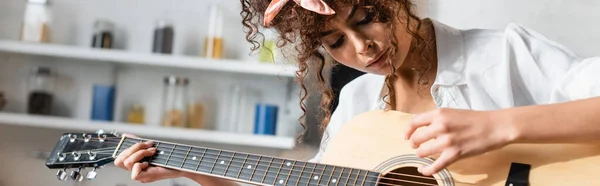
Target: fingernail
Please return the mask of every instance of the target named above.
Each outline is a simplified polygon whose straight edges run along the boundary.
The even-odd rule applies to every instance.
[[[152,151],[156,151],[156,148],[150,148],[147,150]]]
[[[152,145],[153,143],[153,141],[149,141],[145,142],[145,144]]]

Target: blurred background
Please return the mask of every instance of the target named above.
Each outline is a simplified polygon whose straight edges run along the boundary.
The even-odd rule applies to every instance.
[[[242,28],[239,1],[229,0],[0,0],[0,141],[0,186],[43,185],[127,186],[144,184],[129,180],[129,173],[109,165],[99,171],[98,179],[78,183],[57,181],[54,170],[46,169],[44,162],[61,134],[67,132],[92,132],[100,129],[135,134],[142,137],[200,146],[306,160],[312,157],[318,147],[321,136],[317,128],[321,116],[318,110],[319,94],[307,98],[307,134],[297,143],[296,138],[303,130],[297,120],[302,114],[299,104],[299,88],[294,75],[296,62],[273,44],[274,33],[264,29],[266,50],[251,51]],[[476,28],[492,28],[501,29],[512,22],[527,26],[572,49],[583,57],[600,55],[600,26],[598,26],[600,2],[588,0],[500,0],[488,1],[466,0],[418,0],[419,14],[461,29]],[[337,94],[344,85],[363,73],[341,66],[325,69],[328,86]],[[185,179],[162,180],[145,186],[195,185]],[[306,81],[310,87],[316,84],[313,74]]]

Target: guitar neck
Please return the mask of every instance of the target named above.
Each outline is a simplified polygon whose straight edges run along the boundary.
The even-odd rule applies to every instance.
[[[157,149],[156,155],[147,159],[152,165],[158,166],[212,176],[224,178],[236,181],[260,185],[327,185],[331,184],[350,185],[376,185],[380,174],[376,172],[345,167],[336,166],[312,163],[287,159],[272,157],[200,147],[164,142],[155,142],[153,146]],[[114,153],[115,156],[130,147],[137,143],[147,141],[140,139],[124,137],[119,144]]]

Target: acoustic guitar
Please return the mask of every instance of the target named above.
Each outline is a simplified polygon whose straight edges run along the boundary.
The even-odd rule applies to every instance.
[[[327,150],[320,163],[314,163],[289,159],[178,144],[153,140],[157,151],[155,155],[144,160],[152,165],[227,179],[234,181],[257,185],[328,185],[339,186],[343,185],[384,186],[461,186],[480,185],[503,186],[546,186],[550,185],[569,186],[600,186],[600,143],[582,144],[526,144],[512,145],[481,155],[459,161],[433,176],[423,176],[416,171],[416,166],[431,164],[434,158],[416,158],[413,150],[402,137],[401,133],[411,119],[411,115],[393,111],[371,111],[357,116],[345,124],[335,137],[330,140]],[[137,143],[147,141],[148,139],[121,137],[111,134],[102,134],[68,133],[62,135],[46,162],[47,167],[58,170],[57,177],[61,180],[71,179],[79,181],[96,178],[96,168],[111,163],[119,153]],[[67,169],[74,169],[68,176]],[[84,169],[89,170],[84,177]]]

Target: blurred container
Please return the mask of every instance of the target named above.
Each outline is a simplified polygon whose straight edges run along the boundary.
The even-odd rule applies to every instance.
[[[27,110],[29,114],[51,115],[53,106],[54,96],[53,90],[55,83],[55,76],[53,76],[51,70],[46,67],[37,67],[30,73],[28,87],[29,88],[28,105]]]
[[[145,111],[143,106],[136,104],[129,109],[127,122],[133,124],[145,124]]]
[[[275,59],[277,50],[275,44],[275,35],[272,30],[266,28],[263,32],[264,38],[265,36],[264,41],[261,45],[260,51],[258,57],[260,62],[267,63],[275,63]]]
[[[223,56],[223,35],[222,37],[223,29],[223,22],[224,24],[222,8],[217,4],[210,6],[209,26],[208,34],[205,39],[204,48],[204,53],[203,53],[206,58],[213,59],[221,59]]]
[[[256,107],[255,117],[254,124],[254,134],[267,135],[276,135],[278,112],[278,106],[274,105],[264,104],[257,104]]]
[[[173,76],[169,76],[164,79],[163,117],[163,121],[161,125],[169,127],[188,127],[187,118],[187,107],[188,103],[187,100],[188,88],[189,80],[186,78]]]
[[[49,0],[28,0],[26,6],[23,22],[21,34],[21,40],[31,42],[49,42],[49,27],[50,19]]]
[[[0,92],[0,111],[2,111],[7,102],[4,94],[1,90]]]
[[[262,100],[262,92],[255,88],[249,86],[245,86],[241,84],[235,84],[230,87],[227,96],[224,96],[228,99],[224,102],[223,111],[225,113],[223,122],[217,125],[217,129],[221,131],[232,132],[246,134],[253,134],[254,122],[253,124],[255,108],[254,110],[254,105]]]
[[[115,87],[111,85],[96,84],[93,87],[92,108],[91,119],[101,121],[112,121],[113,119],[114,104],[115,96]]]
[[[197,103],[191,104],[190,105],[188,109],[188,114],[189,128],[197,129],[201,129],[205,127],[205,108],[203,104],[198,102]]]
[[[154,30],[153,48],[153,52],[156,53],[170,54],[172,53],[175,34],[173,23],[173,21],[169,19],[161,19],[156,22],[156,26]]]
[[[94,24],[94,31],[92,41],[92,47],[94,48],[98,48],[109,49],[113,48],[114,34],[114,24],[111,22],[107,20],[97,20]]]

